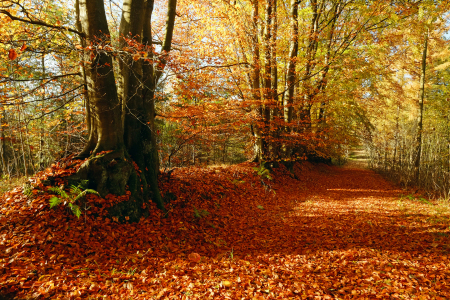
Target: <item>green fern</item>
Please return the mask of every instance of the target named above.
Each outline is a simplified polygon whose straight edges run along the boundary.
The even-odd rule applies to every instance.
[[[83,191],[80,190],[80,193],[75,197],[74,202],[84,197],[88,194],[95,194],[99,196],[98,192],[92,189],[87,189]]]
[[[264,167],[264,163],[261,163],[259,167],[255,167],[253,168],[257,173],[257,175],[263,178],[268,178],[266,179],[272,180],[272,176],[270,175],[270,171]]]
[[[69,207],[70,207],[74,215],[78,218],[81,216],[81,210],[79,206],[71,203],[69,203]]]
[[[82,193],[82,190],[77,186],[72,185],[70,189],[70,193],[76,195],[80,195],[78,194]]]
[[[57,197],[53,197],[49,200],[50,206],[50,208],[52,208],[60,204],[63,201],[59,198]]]
[[[48,189],[60,197],[53,197],[49,200],[50,208],[57,206],[63,202],[68,206],[74,215],[78,218],[81,216],[81,210],[79,206],[74,203],[86,196],[88,194],[94,194],[99,195],[97,191],[91,189],[87,189],[82,191],[80,187],[72,185],[70,189],[69,194],[59,187],[52,187]]]
[[[69,196],[64,190],[59,187],[50,187],[49,190],[54,193],[57,194],[62,197],[66,199],[70,197]]]

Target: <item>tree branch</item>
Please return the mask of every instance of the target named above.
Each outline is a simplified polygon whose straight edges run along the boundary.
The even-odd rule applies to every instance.
[[[18,21],[30,24],[43,26],[45,27],[62,30],[69,31],[78,35],[84,38],[86,37],[84,33],[78,31],[64,26],[58,26],[52,25],[42,21],[35,20],[27,20],[13,15],[9,12],[6,10],[0,10],[0,14],[3,14],[8,16],[11,20]]]
[[[71,73],[60,75],[58,75],[46,78],[41,78],[23,79],[15,79],[5,76],[0,75],[0,78],[5,79],[2,81],[0,81],[0,85],[1,83],[10,82],[23,82],[34,81],[47,80],[51,81],[56,79],[65,77],[70,76],[81,76],[81,73],[79,72],[75,73]]]

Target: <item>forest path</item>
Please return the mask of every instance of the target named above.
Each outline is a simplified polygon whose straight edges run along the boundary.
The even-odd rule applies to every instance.
[[[402,191],[371,170],[360,168],[368,166],[364,151],[354,151],[359,156],[344,167],[332,167],[324,165],[306,165],[300,173],[305,175],[301,178],[300,189],[293,189],[289,195],[283,194],[283,187],[276,193],[285,199],[290,199],[291,206],[285,206],[285,213],[272,214],[268,221],[260,220],[257,234],[254,226],[244,230],[239,230],[243,243],[233,243],[237,254],[253,251],[253,256],[257,253],[263,262],[262,268],[268,267],[275,274],[289,274],[298,294],[308,298],[326,295],[333,298],[395,298],[412,299],[421,295],[426,299],[450,299],[449,270],[450,231],[449,222],[450,218],[448,206],[426,204],[401,195]],[[278,263],[269,261],[275,257]]]
[[[31,202],[18,187],[0,199],[0,295],[13,292],[21,299],[99,299],[348,299],[353,298],[378,299],[450,299],[450,227],[450,215],[448,206],[400,196],[402,192],[371,170],[355,168],[350,164],[344,167],[311,164],[306,162],[293,168],[297,179],[283,167],[272,170],[273,180],[256,175],[255,164],[246,163],[228,167],[176,169],[170,178],[161,180],[162,193],[171,192],[178,197],[167,205],[171,216],[165,219],[153,205],[150,210],[151,216],[136,224],[122,224],[87,214],[78,219],[62,207],[48,209],[49,194],[36,193]]]
[[[346,164],[343,165],[344,168],[365,169],[368,168],[369,158],[367,151],[362,147],[354,147],[349,150],[349,157]]]

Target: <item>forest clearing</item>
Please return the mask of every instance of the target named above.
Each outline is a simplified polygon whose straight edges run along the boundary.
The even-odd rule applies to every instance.
[[[150,216],[137,223],[121,224],[112,220],[94,217],[97,212],[93,201],[79,219],[66,209],[50,210],[48,202],[49,194],[33,190],[32,197],[27,197],[19,187],[1,198],[1,257],[0,291],[14,295],[19,299],[320,299],[448,299],[450,295],[450,211],[448,202],[428,201],[417,195],[404,195],[405,191],[394,186],[371,170],[306,163],[296,165],[292,174],[282,165],[272,171],[273,181],[258,176],[251,163],[222,167],[176,169],[168,181],[161,183],[163,195],[170,192],[177,197],[168,204],[169,217],[161,218],[162,212],[153,207],[149,208]]]

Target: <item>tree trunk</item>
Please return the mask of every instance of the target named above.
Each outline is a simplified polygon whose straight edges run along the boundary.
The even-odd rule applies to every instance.
[[[273,51],[272,43],[273,19],[273,2],[276,0],[266,0],[265,13],[266,21],[263,34],[264,66],[262,102],[258,108],[257,115],[258,119],[256,124],[252,125],[252,133],[255,137],[253,162],[260,162],[269,159],[271,114],[273,110],[272,75],[272,57],[271,55]],[[260,87],[259,78],[260,73],[259,58],[259,50],[257,34],[258,6],[258,1],[253,1],[253,14],[254,26],[253,35],[255,36],[254,41],[253,66],[254,64],[252,88],[254,98],[260,97],[258,88]]]
[[[28,164],[26,159],[25,144],[22,132],[21,123],[21,110],[19,105],[18,114],[18,125],[19,137],[21,146],[23,163],[24,172],[24,176],[27,177],[28,177]]]
[[[254,145],[254,155],[252,161],[257,162],[262,160],[262,138],[261,129],[263,122],[262,116],[263,114],[263,104],[261,103],[260,78],[261,73],[260,68],[260,59],[259,36],[258,32],[259,14],[258,0],[253,0],[252,4],[253,6],[253,14],[252,16],[253,20],[252,37],[253,54],[252,69],[251,80],[252,96],[253,100],[257,103],[257,119],[255,123],[251,125],[251,130],[255,140]]]
[[[332,18],[327,38],[326,54],[325,55],[324,68],[322,72],[320,81],[319,81],[317,89],[316,88],[317,93],[324,93],[327,83],[327,76],[330,68],[331,52],[331,48],[333,43],[333,39],[335,30],[335,26],[341,12],[340,6],[340,2],[338,2],[333,5],[332,12]],[[325,116],[326,102],[322,101],[320,105],[319,112],[318,120],[319,126],[319,130],[322,130],[325,122]]]
[[[0,116],[0,151],[2,166],[2,175],[6,175],[7,171],[6,161],[5,157],[6,155],[6,151],[5,138],[3,125],[5,120],[5,114],[3,109],[3,116]]]
[[[123,151],[123,127],[121,123],[121,113],[115,80],[112,59],[105,51],[99,51],[95,46],[90,52],[85,54],[85,60],[90,64],[86,67],[87,87],[92,117],[96,123],[92,130],[96,130],[96,135],[90,135],[97,140],[87,144],[91,149],[93,155],[106,150],[114,150]],[[107,23],[103,0],[80,0],[80,20],[83,31],[86,35],[86,44],[101,45],[109,44],[110,36],[109,29]]]
[[[273,0],[272,5],[272,31],[270,47],[271,67],[271,95],[270,99],[271,103],[271,114],[270,118],[271,128],[269,132],[271,139],[269,145],[269,149],[268,154],[269,160],[277,160],[280,155],[280,145],[279,141],[280,131],[282,129],[280,119],[280,105],[278,97],[278,74],[277,51],[277,31],[278,27],[277,8],[277,0]]]
[[[91,104],[89,100],[88,88],[87,83],[87,77],[85,59],[84,54],[80,54],[80,70],[82,75],[84,87],[84,92],[83,90],[84,98],[84,105],[86,109],[86,121],[88,136],[88,140],[87,144],[82,152],[78,155],[80,158],[84,158],[90,156],[90,151],[95,148],[95,146],[97,139],[97,131],[93,129],[95,126],[95,121],[91,113]],[[76,0],[75,4],[76,20],[76,28],[79,32],[83,32],[80,16],[80,6],[79,1],[81,0]],[[80,36],[79,38],[80,45],[84,48],[86,48],[86,40]]]
[[[418,118],[417,123],[418,125],[416,143],[416,155],[414,164],[415,170],[415,178],[417,182],[419,179],[420,171],[420,167],[422,147],[422,141],[423,119],[423,111],[425,92],[425,85],[426,65],[426,61],[428,45],[428,30],[425,34],[424,45],[422,56],[421,70],[420,77],[420,85],[418,107]]]
[[[86,37],[85,45],[90,45],[90,53],[84,54],[84,60],[89,62],[85,67],[87,90],[87,107],[91,129],[88,143],[82,154],[91,158],[82,166],[72,180],[89,179],[90,187],[95,189],[103,196],[108,193],[123,195],[127,184],[131,193],[130,201],[110,209],[110,213],[122,220],[127,216],[132,221],[138,221],[145,213],[141,208],[150,197],[162,211],[164,206],[157,183],[159,164],[156,143],[156,133],[154,124],[155,112],[154,99],[158,81],[162,74],[171,45],[176,12],[176,0],[169,0],[165,36],[161,55],[158,62],[153,61],[153,50],[151,31],[151,17],[153,9],[153,0],[124,0],[123,11],[120,27],[120,47],[133,48],[127,43],[132,38],[136,44],[141,44],[150,56],[148,60],[134,59],[133,54],[122,50],[119,65],[119,74],[116,86],[111,56],[104,50],[109,44],[109,32],[102,0],[79,0],[79,26]],[[131,160],[137,164],[139,172],[135,171]],[[99,153],[99,152],[113,150],[108,153]]]
[[[290,51],[286,84],[287,84],[287,90],[288,96],[284,98],[284,120],[285,124],[284,130],[286,135],[288,135],[292,132],[291,123],[293,119],[293,108],[295,92],[296,72],[296,65],[298,53],[298,6],[300,1],[296,0],[291,0],[291,10],[290,15],[291,21],[291,32]],[[290,141],[285,141],[283,148],[283,154],[284,158],[290,157],[291,151],[292,146]]]

